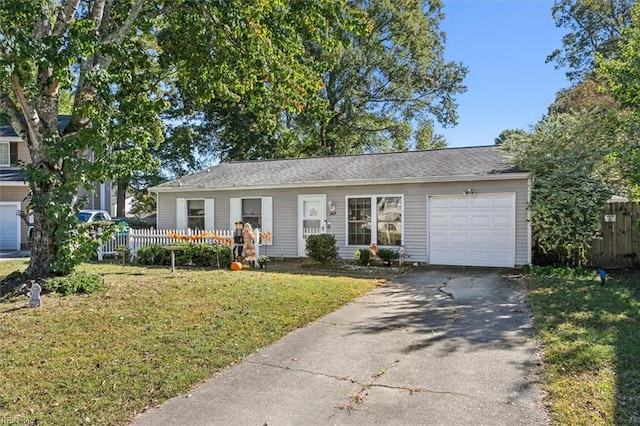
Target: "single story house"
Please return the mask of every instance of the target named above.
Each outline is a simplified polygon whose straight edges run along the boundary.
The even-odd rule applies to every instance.
[[[356,249],[368,248],[373,241],[380,247],[403,248],[411,261],[437,265],[512,267],[531,263],[531,233],[527,210],[530,194],[530,174],[513,166],[503,152],[493,146],[405,152],[221,163],[188,176],[151,188],[157,195],[157,225],[159,229],[194,229],[213,230],[232,229],[235,222],[240,219],[273,234],[267,252],[272,256],[292,258],[305,256],[305,238],[312,233],[323,232],[335,235],[341,259],[352,259]]]
[[[28,202],[29,186],[26,180],[26,172],[22,166],[31,162],[28,145],[17,135],[11,126],[0,126],[0,251],[10,251],[28,248],[28,224],[16,213],[27,210]],[[94,190],[86,193],[87,199],[86,208],[105,209],[109,204],[111,197],[111,186],[110,182],[94,184]],[[63,130],[69,122],[70,116],[60,116],[58,123],[59,131]]]

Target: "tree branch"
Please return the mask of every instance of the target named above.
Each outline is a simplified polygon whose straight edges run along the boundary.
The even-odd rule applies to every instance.
[[[146,0],[136,0],[132,6],[129,14],[123,24],[119,27],[115,29],[110,33],[106,35],[105,39],[103,39],[104,42],[111,43],[121,44],[133,26],[138,17],[141,10]]]
[[[26,141],[28,136],[28,131],[26,125],[22,119],[22,115],[15,105],[7,92],[0,86],[0,110],[8,119],[11,126],[14,130],[22,139]]]
[[[80,0],[64,0],[60,7],[59,11],[53,30],[53,34],[59,36],[64,34],[68,29],[71,23],[75,19],[75,15],[77,10],[79,6]]]
[[[27,140],[31,148],[33,162],[38,163],[41,161],[42,146],[43,142],[39,129],[41,122],[38,113],[28,101],[25,95],[22,87],[16,74],[12,74],[10,77],[11,86],[17,98],[20,108],[25,119],[29,137]],[[34,152],[38,156],[33,156]]]

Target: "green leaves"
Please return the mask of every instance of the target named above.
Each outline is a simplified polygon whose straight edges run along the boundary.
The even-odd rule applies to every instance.
[[[549,116],[533,127],[531,133],[515,132],[507,135],[502,146],[513,158],[516,165],[533,173],[534,179],[529,210],[534,238],[538,248],[556,263],[575,266],[582,265],[593,238],[597,237],[600,227],[600,213],[602,207],[618,185],[616,167],[610,155],[614,148],[610,138],[611,134],[600,119],[601,110],[579,115],[561,114]]]

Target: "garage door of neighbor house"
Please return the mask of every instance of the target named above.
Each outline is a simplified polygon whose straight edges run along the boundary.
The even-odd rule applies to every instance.
[[[510,267],[515,266],[515,193],[485,194],[450,196],[430,196],[427,201],[428,209],[428,247],[430,264],[443,265]]]
[[[0,203],[0,250],[4,251],[11,250],[20,250],[20,218],[16,214],[17,210],[20,209],[20,203]]]

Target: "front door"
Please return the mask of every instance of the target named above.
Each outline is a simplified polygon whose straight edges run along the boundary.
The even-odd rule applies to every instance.
[[[299,219],[298,230],[298,256],[302,257],[306,257],[306,238],[310,235],[324,233],[326,230],[326,195],[300,195],[298,198],[298,215]]]

